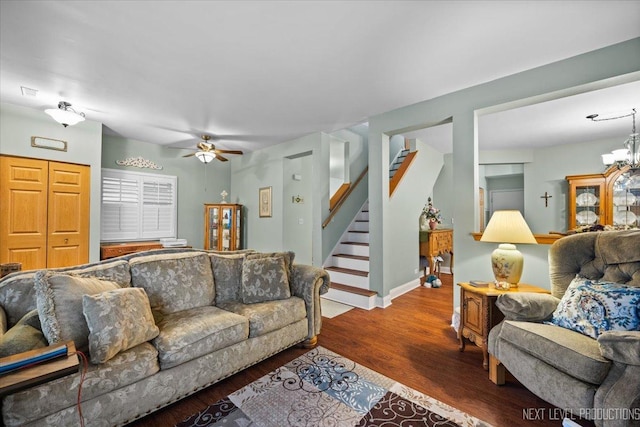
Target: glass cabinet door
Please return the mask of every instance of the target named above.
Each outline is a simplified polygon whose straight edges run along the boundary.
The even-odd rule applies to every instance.
[[[613,185],[612,203],[613,213],[612,218],[614,227],[623,229],[626,228],[635,228],[640,226],[640,171],[630,171],[623,174],[616,179]]]
[[[603,223],[601,204],[602,194],[600,185],[590,186],[589,184],[584,186],[576,186],[576,218],[575,218],[577,226],[583,226]]]
[[[236,250],[241,248],[241,207],[237,207],[239,208],[236,211],[236,220],[234,225],[235,229],[235,238],[236,242],[235,246]]]
[[[219,238],[218,224],[219,218],[219,207],[209,207],[209,224],[208,229],[209,227],[208,235],[209,233],[208,249],[217,249],[219,246],[218,238]]]
[[[226,251],[231,250],[231,223],[233,218],[232,209],[230,208],[222,208],[222,245],[221,250]]]

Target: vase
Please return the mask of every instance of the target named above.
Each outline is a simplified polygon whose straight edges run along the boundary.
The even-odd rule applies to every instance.
[[[437,226],[437,222],[435,221],[429,221],[429,227],[431,230],[435,230]]]
[[[427,231],[429,228],[429,222],[426,216],[427,215],[422,214],[420,217],[419,228],[420,226],[420,231]]]

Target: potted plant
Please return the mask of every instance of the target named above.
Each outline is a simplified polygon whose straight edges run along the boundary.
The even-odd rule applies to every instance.
[[[433,206],[431,197],[429,197],[427,203],[423,209],[421,216],[421,229],[428,227],[430,230],[436,229],[437,225],[442,222],[442,217],[440,213],[440,209],[436,208]]]

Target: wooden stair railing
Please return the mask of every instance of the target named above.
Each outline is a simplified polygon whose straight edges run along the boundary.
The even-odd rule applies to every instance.
[[[335,207],[338,202],[343,198],[345,193],[347,192],[350,187],[350,183],[343,183],[338,189],[332,197],[331,196],[329,210],[332,211]]]
[[[401,180],[403,176],[406,172],[413,161],[418,151],[414,151],[409,153],[405,158],[398,169],[394,175],[390,180],[389,187],[389,196],[391,196],[397,187]]]
[[[332,210],[330,208],[330,213],[322,224],[323,230],[330,223],[332,219],[337,213],[342,205],[348,197],[361,181],[368,172],[368,165],[360,175],[354,183],[349,185],[348,189],[347,189],[336,203]]]

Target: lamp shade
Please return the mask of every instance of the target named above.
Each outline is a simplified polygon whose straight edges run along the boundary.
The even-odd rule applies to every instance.
[[[206,164],[210,162],[216,157],[215,153],[214,153],[207,151],[197,151],[195,155],[200,161]]]
[[[485,242],[506,243],[520,243],[537,244],[536,240],[519,210],[499,210],[494,212],[480,240]]]
[[[86,119],[83,113],[79,113],[72,109],[70,103],[63,101],[58,103],[58,108],[46,109],[45,113],[52,117],[56,121],[61,124],[65,127],[74,125]]]
[[[493,251],[491,259],[493,272],[497,283],[507,283],[507,288],[510,286],[517,286],[522,274],[523,268],[523,256],[517,249],[513,243],[525,243],[538,244],[519,210],[499,210],[494,212],[480,240],[486,242],[492,242],[501,243],[498,248]]]

